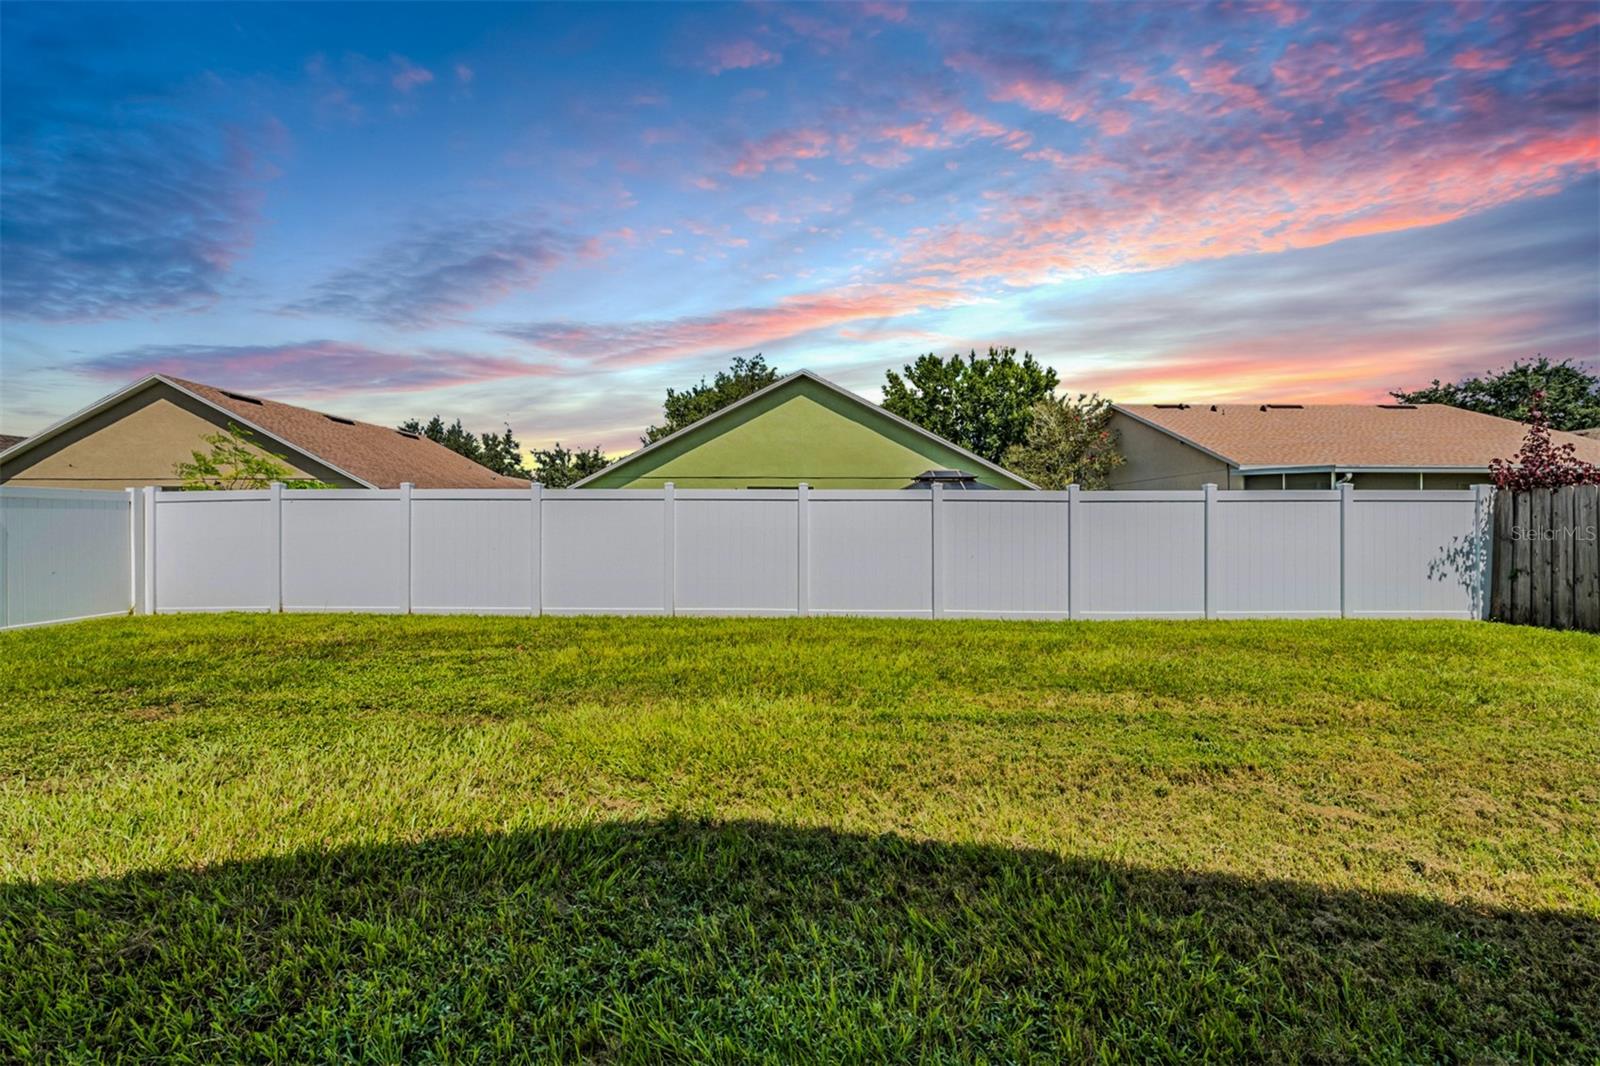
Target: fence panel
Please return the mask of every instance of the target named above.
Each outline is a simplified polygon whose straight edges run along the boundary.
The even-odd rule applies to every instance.
[[[1214,557],[1209,594],[1216,617],[1338,617],[1341,613],[1341,564],[1340,495],[1337,491],[1218,492],[1210,537]]]
[[[1478,500],[1471,490],[1444,491],[1372,491],[1352,493],[1345,545],[1348,614],[1357,617],[1419,617],[1480,618],[1487,558],[1478,535]]]
[[[1202,617],[1206,614],[1205,549],[1205,503],[1200,492],[1106,492],[1080,493],[1074,506],[1081,512],[1074,521],[1073,615],[1086,618],[1152,617]]]
[[[1600,632],[1600,486],[1570,486],[1554,489],[1497,492],[1495,497],[1493,618],[1503,621]]]
[[[285,611],[320,611],[403,612],[409,609],[409,509],[399,490],[310,490],[285,494],[282,505],[282,604]]]
[[[505,613],[806,614],[1061,618],[1336,616],[1482,617],[1489,501],[1471,492],[1109,492],[677,491],[664,490],[467,491],[296,491],[150,494],[149,581],[157,611],[267,609]],[[1577,617],[1599,599],[1590,589],[1599,563],[1574,542],[1569,609],[1558,597],[1551,612]],[[1502,551],[1496,580],[1514,593],[1515,553]],[[1578,524],[1592,504],[1577,498],[1553,506]],[[1565,560],[1564,547],[1540,558]]]
[[[812,491],[809,506],[809,604],[812,612],[899,616],[932,616],[932,562],[931,499],[928,493],[864,490]]]
[[[542,517],[542,571],[544,611],[553,614],[611,613],[630,614],[668,613],[665,494],[658,490],[565,490],[546,493]]]
[[[9,488],[0,487],[0,629],[127,613],[132,602],[133,502],[124,492]]]
[[[153,561],[156,592],[154,610],[161,612],[198,611],[266,611],[279,609],[278,571],[279,561],[277,510],[269,491],[179,492],[149,492],[145,498],[154,515],[153,547],[147,546],[147,558]]]
[[[538,591],[534,586],[534,498],[526,493],[494,491],[415,490],[411,500],[411,610],[420,613],[528,614],[536,607]]]
[[[686,490],[675,495],[675,609],[680,614],[794,614],[797,610],[797,501],[793,492],[760,490]]]
[[[1066,618],[1069,610],[1068,494],[1064,492],[979,492],[948,492],[941,499],[939,520],[943,523],[940,540],[939,583],[944,614],[951,617]]]

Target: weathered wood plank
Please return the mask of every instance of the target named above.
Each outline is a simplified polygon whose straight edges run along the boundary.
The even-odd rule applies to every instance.
[[[1575,492],[1574,519],[1574,604],[1575,626],[1593,632],[1600,632],[1600,486],[1585,486]]]
[[[1553,587],[1552,574],[1553,536],[1551,518],[1552,490],[1542,489],[1531,492],[1532,515],[1528,532],[1530,548],[1530,611],[1533,624],[1548,628],[1552,623],[1552,597]]]
[[[1574,541],[1575,534],[1573,506],[1575,488],[1562,487],[1551,491],[1550,527],[1552,536],[1549,598],[1550,602],[1550,626],[1560,629],[1569,629],[1574,627],[1573,600],[1573,585],[1575,574]]]
[[[1517,624],[1532,624],[1531,599],[1532,562],[1529,529],[1531,521],[1531,494],[1526,491],[1514,492],[1515,508],[1512,545],[1513,560],[1511,621]]]

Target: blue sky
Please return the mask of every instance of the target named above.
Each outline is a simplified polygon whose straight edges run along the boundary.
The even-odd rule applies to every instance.
[[[1600,12],[1591,4],[1305,4],[1277,1],[1212,5],[153,5],[6,4],[0,11],[0,297],[0,432],[29,432],[154,369],[385,423],[437,412],[485,429],[507,421],[524,441],[627,448],[658,414],[661,392],[759,350],[785,370],[807,366],[875,398],[885,370],[919,355],[1014,343],[1057,368],[1066,387],[1129,400],[1355,400],[1535,354],[1594,360],[1600,351]]]

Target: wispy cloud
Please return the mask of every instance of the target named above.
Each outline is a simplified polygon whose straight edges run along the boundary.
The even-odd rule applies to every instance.
[[[235,263],[250,247],[259,210],[261,184],[272,174],[243,130],[209,127],[169,117],[164,121],[59,129],[4,144],[4,196],[0,200],[0,240],[4,246],[4,269],[0,273],[0,306],[10,316],[55,321],[88,320],[193,310],[210,305],[221,295]]]
[[[581,255],[597,254],[597,243],[557,229],[499,220],[432,226],[415,235],[395,241],[360,263],[316,284],[311,294],[282,308],[289,314],[341,316],[395,325],[426,326],[449,316],[494,303],[515,291],[531,288],[555,265]]]
[[[299,396],[378,392],[408,392],[503,379],[538,376],[555,372],[551,368],[518,360],[437,349],[398,352],[331,340],[313,340],[271,345],[148,345],[104,354],[77,364],[77,368],[97,377],[122,381],[157,373],[266,394]]]
[[[640,366],[691,356],[759,346],[847,323],[886,320],[928,309],[947,306],[961,297],[954,291],[915,285],[865,285],[785,298],[772,306],[733,308],[702,315],[629,323],[538,322],[502,327],[501,332],[543,351],[606,365]]]
[[[715,44],[707,50],[703,63],[704,68],[713,75],[730,71],[745,70],[778,65],[782,60],[781,54],[771,50],[751,39],[741,39]]]
[[[403,56],[396,55],[391,57],[391,64],[393,71],[390,82],[394,89],[407,94],[417,88],[432,83],[436,78],[431,70],[420,66]],[[470,81],[471,73],[468,67],[467,77],[461,78],[463,82]]]

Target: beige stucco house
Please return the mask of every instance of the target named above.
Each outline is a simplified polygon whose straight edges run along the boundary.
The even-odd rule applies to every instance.
[[[419,488],[519,488],[528,483],[498,474],[422,436],[164,375],[151,375],[0,451],[0,483],[16,486],[100,489],[182,485],[173,467],[208,447],[202,438],[235,424],[259,451],[281,457],[293,478],[310,478],[345,488],[394,488],[407,481]]]
[[[1127,461],[1108,480],[1111,489],[1197,489],[1208,483],[1231,489],[1327,489],[1347,480],[1357,489],[1455,489],[1489,481],[1489,460],[1515,456],[1527,431],[1523,423],[1442,405],[1372,404],[1301,405],[1297,404],[1116,404],[1111,421]],[[1580,457],[1600,463],[1600,441],[1559,431],[1551,436],[1558,443],[1572,443]]]

